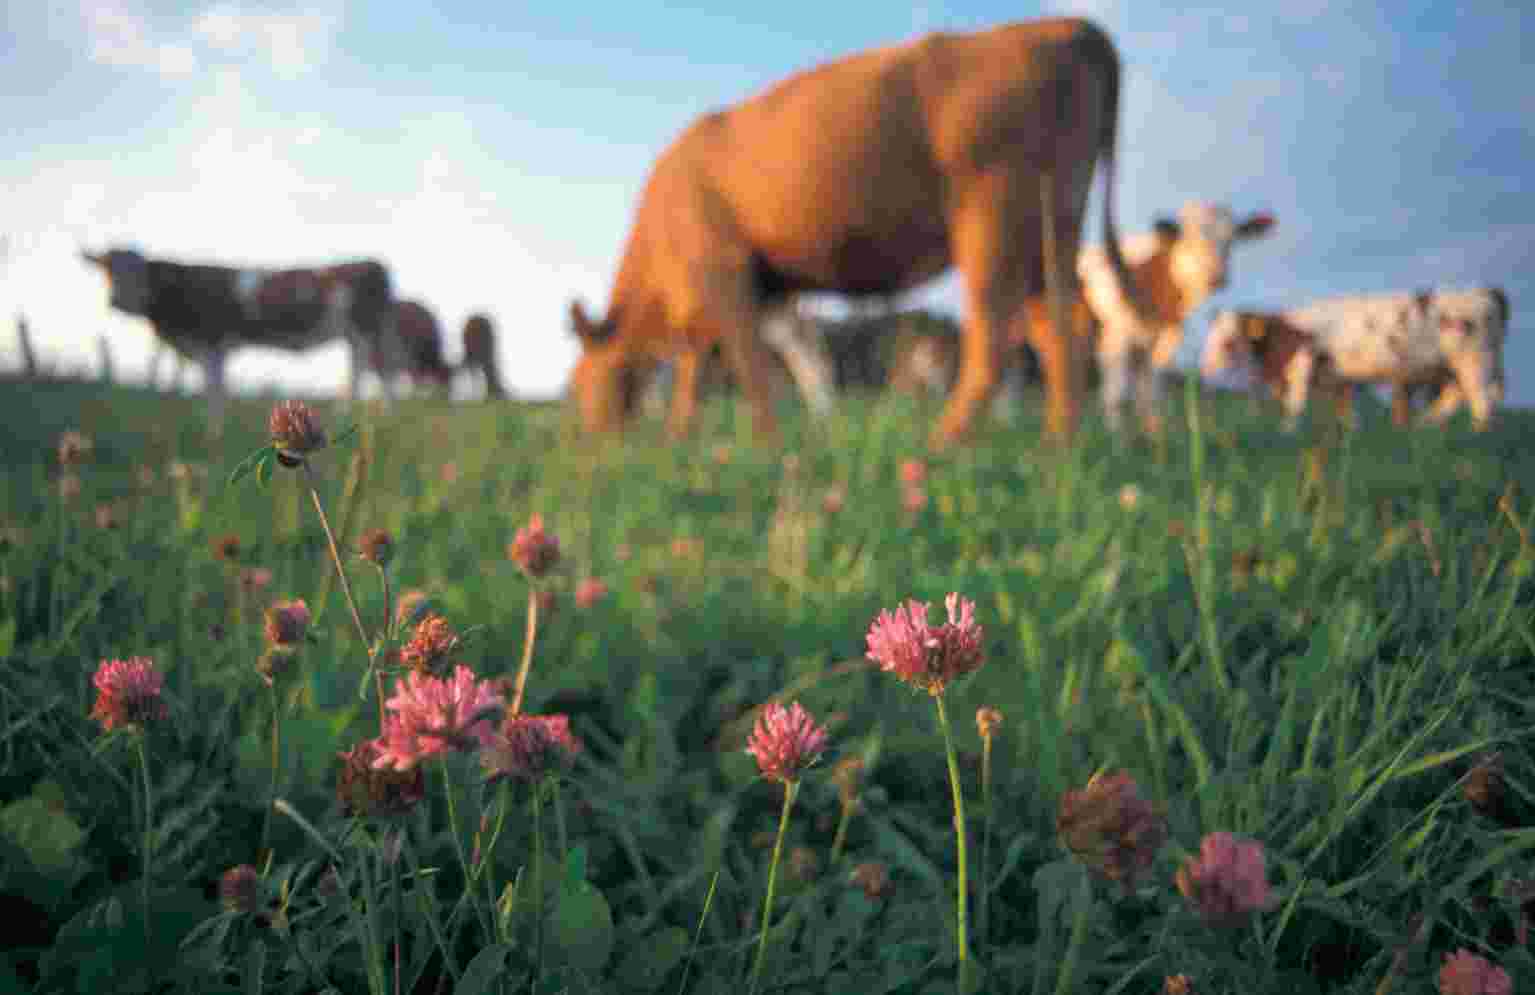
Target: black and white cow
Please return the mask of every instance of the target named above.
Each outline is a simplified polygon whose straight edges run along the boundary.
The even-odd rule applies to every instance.
[[[358,260],[311,268],[279,270],[192,264],[149,258],[131,249],[113,249],[103,254],[81,253],[84,260],[105,272],[110,285],[110,305],[118,311],[147,319],[158,338],[179,353],[203,366],[211,410],[216,418],[221,415],[226,394],[225,365],[229,352],[243,346],[258,346],[298,352],[337,340],[346,340],[351,352],[349,395],[355,401],[363,371],[372,367],[380,373],[385,396],[393,399],[392,374],[410,371],[410,363],[398,331],[398,316],[389,270],[376,260]]]

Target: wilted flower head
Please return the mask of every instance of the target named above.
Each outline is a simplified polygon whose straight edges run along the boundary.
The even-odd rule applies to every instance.
[[[97,527],[106,530],[115,529],[120,523],[120,517],[115,504],[108,502],[97,504],[94,510],[94,517]]]
[[[949,682],[980,667],[984,661],[983,639],[984,631],[974,620],[974,603],[952,592],[945,598],[948,622],[937,626],[928,623],[929,604],[911,599],[891,612],[882,611],[871,626],[866,638],[868,658],[907,683],[937,696],[944,692]]]
[[[1469,772],[1462,786],[1462,794],[1479,812],[1490,815],[1495,812],[1503,794],[1504,786],[1502,754],[1497,751],[1482,756]]]
[[[849,875],[849,882],[863,889],[865,896],[872,900],[882,897],[888,892],[890,885],[890,878],[887,866],[881,862],[864,862],[855,866]]]
[[[443,484],[451,485],[457,482],[460,474],[458,465],[455,461],[450,461],[441,465],[439,469],[439,477]]]
[[[899,473],[901,481],[909,487],[920,487],[925,481],[927,477],[927,466],[923,460],[912,458],[903,461],[900,466]]]
[[[68,430],[60,435],[57,446],[57,453],[59,465],[65,467],[78,465],[91,455],[94,445],[91,438],[75,430]]]
[[[1494,965],[1482,957],[1465,949],[1459,949],[1454,954],[1445,954],[1445,961],[1439,973],[1438,984],[1441,995],[1512,995],[1513,990],[1512,981],[1505,970]]]
[[[93,683],[97,690],[97,698],[90,716],[97,719],[107,731],[121,727],[140,726],[154,720],[164,720],[168,715],[168,709],[161,697],[163,677],[156,669],[152,660],[140,656],[124,660],[114,659],[102,661],[93,677]]]
[[[546,620],[553,616],[559,604],[559,598],[555,591],[545,588],[538,591],[535,596],[539,618]]]
[[[419,672],[429,673],[459,647],[460,640],[443,615],[429,614],[417,624],[412,636],[399,651],[399,658],[402,665]]]
[[[389,713],[385,719],[375,766],[407,771],[426,758],[456,750],[470,750],[493,745],[495,721],[504,707],[503,698],[491,682],[478,680],[469,668],[459,664],[450,677],[441,678],[412,671],[396,681],[395,694],[384,703]]]
[[[976,718],[978,733],[983,740],[989,740],[1003,722],[1003,714],[999,709],[989,706],[983,706],[977,709]]]
[[[687,536],[678,536],[673,539],[670,547],[672,555],[679,559],[695,559],[701,556],[703,552],[703,544],[701,540],[695,537]]]
[[[363,559],[380,566],[386,566],[392,558],[393,542],[388,532],[380,528],[374,528],[365,531],[358,540],[358,555]]]
[[[260,904],[260,876],[256,869],[248,864],[241,864],[227,870],[219,879],[218,892],[221,903],[227,910],[247,915],[258,911]]]
[[[215,558],[222,561],[234,561],[238,559],[241,553],[242,546],[239,535],[232,533],[215,537],[210,544],[212,553]]]
[[[928,497],[924,488],[919,485],[906,485],[903,490],[902,506],[904,510],[910,514],[914,515],[922,511],[928,503]]]
[[[583,580],[578,586],[574,594],[574,599],[578,607],[585,609],[590,608],[607,595],[609,589],[605,582],[597,578],[589,578]]]
[[[824,512],[829,515],[834,515],[841,511],[845,504],[846,490],[840,485],[834,485],[825,492],[822,499],[822,507]]]
[[[397,600],[395,614],[396,624],[400,626],[413,626],[425,618],[430,609],[430,595],[425,590],[414,588],[402,593]]]
[[[548,573],[557,563],[560,555],[558,538],[546,531],[541,513],[535,512],[531,516],[527,525],[518,529],[508,549],[508,555],[529,577],[538,578]]]
[[[381,751],[378,741],[369,739],[359,743],[352,750],[340,753],[342,766],[337,783],[337,795],[345,813],[350,816],[388,816],[406,814],[425,797],[424,771],[418,766],[403,771],[380,769],[377,765]]]
[[[292,599],[275,602],[266,610],[264,632],[267,642],[272,646],[295,647],[302,643],[311,621],[311,614],[304,599]]]
[[[253,594],[265,589],[272,582],[273,576],[271,569],[261,567],[249,567],[241,569],[238,580],[240,588],[248,594]]]
[[[1163,995],[1195,995],[1195,989],[1192,981],[1186,974],[1178,974],[1165,977]]]
[[[1137,784],[1127,772],[1120,771],[1107,775],[1095,774],[1084,789],[1067,791],[1058,810],[1057,831],[1064,845],[1085,865],[1112,881],[1130,888],[1136,875],[1148,869],[1167,836],[1166,819],[1155,806],[1140,797]]]
[[[1141,491],[1138,485],[1130,482],[1122,486],[1118,494],[1118,500],[1121,507],[1126,511],[1133,511],[1139,504],[1141,497]]]
[[[1213,832],[1202,838],[1200,856],[1189,859],[1175,874],[1178,890],[1194,905],[1209,925],[1239,925],[1252,913],[1262,911],[1270,902],[1270,891],[1266,876],[1264,846],[1258,841],[1239,841],[1229,832]]]
[[[865,765],[864,760],[856,754],[848,754],[833,765],[830,780],[838,789],[840,801],[845,806],[853,805],[858,799],[861,789]]]
[[[269,419],[269,432],[272,443],[278,452],[279,460],[288,466],[296,466],[303,461],[306,455],[324,448],[327,443],[326,434],[320,426],[317,417],[307,404],[301,401],[289,400],[278,404],[272,409]]]
[[[828,736],[826,729],[816,724],[811,714],[796,702],[787,707],[775,702],[765,706],[748,741],[747,751],[756,758],[761,774],[768,779],[786,782],[795,781],[819,756],[825,747]]]
[[[490,746],[481,751],[481,760],[488,780],[495,781],[507,777],[531,783],[567,769],[582,746],[571,733],[568,716],[515,714],[507,717]]]

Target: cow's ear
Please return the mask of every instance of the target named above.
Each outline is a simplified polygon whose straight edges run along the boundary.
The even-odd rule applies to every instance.
[[[1153,223],[1154,230],[1157,235],[1168,239],[1177,239],[1181,233],[1181,227],[1177,221],[1168,217],[1158,217]]]
[[[1261,316],[1256,314],[1242,314],[1240,318],[1241,328],[1243,336],[1252,341],[1260,341],[1265,338],[1265,324]]]
[[[1492,287],[1489,291],[1495,303],[1501,324],[1506,328],[1511,316],[1511,309],[1508,296],[1501,287]]]
[[[1428,310],[1433,297],[1432,291],[1425,289],[1419,289],[1414,294],[1414,303],[1420,313],[1426,314]]]
[[[1267,212],[1255,212],[1242,221],[1236,228],[1236,237],[1240,239],[1248,239],[1260,236],[1268,232],[1276,222],[1274,215]]]
[[[89,264],[104,268],[106,268],[107,263],[105,255],[98,255],[82,249],[79,253],[82,260]]]
[[[594,322],[587,314],[584,306],[578,298],[570,302],[569,313],[572,332],[586,345],[596,345],[606,341],[612,335],[613,323],[608,320]]]

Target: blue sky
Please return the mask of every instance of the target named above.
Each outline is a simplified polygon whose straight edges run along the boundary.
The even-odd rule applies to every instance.
[[[1535,18],[1524,2],[1472,4],[1300,2],[1199,7],[1138,0],[1079,0],[1044,6],[1012,2],[689,4],[436,4],[432,10],[389,4],[174,4],[129,0],[45,4],[0,0],[0,116],[7,124],[6,156],[0,158],[0,366],[20,363],[12,316],[25,311],[41,352],[67,367],[90,367],[105,332],[122,377],[142,376],[153,344],[144,323],[110,313],[102,280],[79,263],[74,249],[132,242],[151,254],[272,267],[372,255],[391,264],[399,294],[423,298],[452,330],[481,308],[497,318],[508,379],[520,394],[557,392],[576,353],[563,321],[571,295],[602,308],[642,182],[653,158],[694,116],[751,95],[791,72],[858,49],[902,41],[927,30],[968,30],[1064,10],[1092,16],[1114,35],[1126,67],[1117,205],[1125,234],[1197,197],[1278,216],[1272,236],[1236,250],[1230,285],[1188,323],[1191,352],[1215,307],[1285,308],[1325,294],[1404,290],[1433,285],[1502,285],[1515,309],[1507,356],[1511,400],[1535,405],[1535,170],[1535,88],[1529,85]],[[334,346],[296,363],[281,354],[246,351],[233,363],[232,379],[247,386],[337,387],[345,381],[344,352]],[[914,301],[959,311],[952,276],[915,295]]]

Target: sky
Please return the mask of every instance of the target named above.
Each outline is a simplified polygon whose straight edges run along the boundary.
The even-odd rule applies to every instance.
[[[1469,4],[1320,0],[1215,6],[1136,0],[888,2],[581,3],[277,4],[0,0],[0,292],[0,369],[21,365],[14,317],[25,313],[39,354],[62,370],[96,371],[105,335],[119,380],[144,379],[155,344],[145,322],[110,311],[104,279],[79,261],[78,250],[133,245],[152,256],[277,268],[372,256],[390,265],[398,296],[423,299],[443,321],[450,359],[461,353],[456,330],[477,309],[495,317],[504,374],[515,394],[541,398],[559,393],[578,349],[565,324],[571,297],[603,310],[638,194],[653,160],[694,117],[757,93],[788,74],[857,50],[900,42],[932,30],[968,31],[1062,11],[1090,16],[1113,35],[1125,66],[1116,202],[1122,235],[1142,231],[1192,198],[1276,215],[1272,235],[1234,250],[1230,285],[1190,318],[1184,358],[1191,359],[1217,307],[1288,308],[1323,295],[1476,285],[1503,286],[1514,307],[1506,358],[1510,402],[1535,405],[1535,86],[1535,4],[1476,0]],[[230,379],[240,389],[336,390],[346,383],[346,352],[338,343],[302,356],[243,349],[231,362]],[[951,274],[901,302],[961,313],[957,280]],[[1095,233],[1101,187],[1090,202]]]

